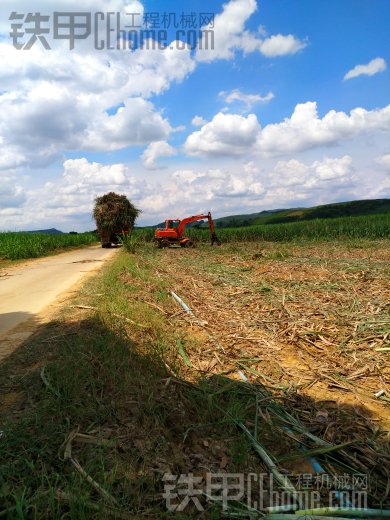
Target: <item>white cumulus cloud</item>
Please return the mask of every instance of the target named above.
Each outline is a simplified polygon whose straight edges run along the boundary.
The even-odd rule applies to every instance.
[[[191,134],[187,139],[184,145],[184,150],[188,155],[205,157],[209,158],[227,156],[237,156],[246,154],[255,145],[258,132],[260,126],[255,115],[250,113],[247,117],[238,115],[218,113],[211,122],[202,127],[202,129]]]
[[[147,183],[141,173],[137,175],[124,164],[107,165],[82,159],[70,159],[64,162],[62,177],[24,192],[15,174],[7,172],[4,185],[4,197],[0,196],[0,228],[5,229],[18,227],[22,229],[57,227],[63,230],[75,229],[79,230],[92,229],[91,213],[95,197],[110,191],[124,194],[144,211],[142,220],[147,219],[149,224],[155,224],[168,216],[176,218],[209,211],[221,215],[256,212],[261,208],[274,208],[321,204],[334,200],[347,200],[355,190],[360,173],[356,171],[350,156],[346,155],[339,158],[325,157],[308,165],[295,159],[280,161],[271,169],[260,169],[262,161],[254,160],[235,167],[233,172],[217,167],[204,171],[192,170],[179,170],[170,175],[169,182],[162,185],[158,182]],[[388,191],[384,183],[381,190]]]
[[[252,105],[258,102],[266,103],[267,102],[274,98],[274,94],[270,91],[265,97],[255,94],[243,94],[239,89],[235,89],[229,93],[225,92],[220,92],[219,96],[223,96],[225,101],[230,104],[236,101],[241,101],[245,103],[247,110],[251,109]]]
[[[254,165],[254,161],[251,161],[243,165],[243,168],[245,172],[249,174],[251,173],[255,174],[259,173],[259,169]]]
[[[319,180],[323,181],[327,181],[337,179],[348,175],[351,171],[352,164],[353,162],[350,156],[347,155],[340,159],[335,159],[324,156],[323,162],[315,161],[311,167],[315,175]]]
[[[67,160],[63,163],[64,169],[63,177],[64,177],[68,184],[78,186],[84,185],[89,186],[123,185],[128,183],[129,169],[122,164],[104,165],[94,162],[90,164],[86,158],[82,158],[80,159],[73,159]]]
[[[205,200],[209,201],[214,199],[218,200],[242,197],[257,197],[265,193],[265,189],[257,175],[259,171],[252,162],[243,166],[244,172],[240,175],[234,175],[223,169],[219,168],[213,168],[209,169],[205,172],[196,173],[192,170],[175,172],[171,177],[177,186],[179,191],[181,200],[191,204],[195,202],[200,203]]]
[[[160,141],[152,142],[143,153],[141,157],[145,168],[152,170],[159,169],[163,169],[164,167],[158,165],[157,160],[160,157],[169,157],[177,155],[178,151],[173,147],[166,142],[167,141]]]
[[[6,172],[6,174],[1,176],[0,203],[0,210],[5,210],[8,208],[17,208],[21,206],[27,199],[25,190],[20,184],[17,179],[15,175],[10,172]]]
[[[193,170],[179,171],[174,173],[171,178],[176,185],[175,200],[192,207],[205,201],[213,207],[241,207],[245,208],[243,212],[250,212],[249,208],[255,204],[270,207],[279,207],[283,201],[296,201],[325,196],[331,199],[332,193],[342,190],[350,190],[355,186],[357,173],[350,156],[346,155],[340,158],[325,157],[308,165],[295,159],[288,161],[278,161],[272,170],[268,171],[260,170],[253,160],[244,164],[241,172],[230,173],[226,170],[218,168],[210,169],[203,173],[197,173]]]
[[[139,146],[166,141],[172,132],[184,130],[183,125],[173,129],[169,122],[150,100],[151,96],[163,93],[175,82],[181,82],[194,71],[199,60],[212,61],[216,57],[230,59],[238,48],[249,50],[244,42],[253,36],[257,45],[267,43],[257,37],[263,35],[261,30],[254,36],[244,31],[245,22],[257,8],[256,0],[231,0],[215,18],[215,50],[198,50],[194,59],[188,45],[172,43],[162,50],[149,39],[150,50],[123,50],[124,40],[116,40],[114,31],[111,42],[116,52],[105,48],[101,50],[94,49],[94,34],[84,40],[76,40],[74,49],[69,51],[69,40],[53,40],[53,6],[48,0],[38,0],[34,9],[44,15],[51,15],[50,21],[43,25],[50,27],[49,42],[52,50],[46,51],[39,38],[28,52],[15,50],[9,37],[10,21],[3,18],[0,22],[0,33],[8,35],[0,40],[0,80],[1,84],[0,105],[0,168],[33,167],[47,167],[63,158],[66,151],[108,152],[132,146]],[[143,13],[144,7],[136,0],[86,0],[83,5],[84,12],[106,12],[104,20],[99,21],[99,37],[106,40],[107,12],[118,13],[122,29],[130,23],[127,13]],[[63,0],[56,9],[68,12],[80,10],[76,0]],[[26,13],[31,9],[27,0],[19,0],[17,12]],[[2,7],[11,14],[15,7],[13,0],[4,0]],[[144,157],[147,167],[157,168],[149,150]],[[18,40],[26,43],[30,35],[26,34]],[[207,124],[206,120],[193,118],[199,123]],[[116,51],[118,44],[121,50]]]
[[[216,59],[232,59],[236,50],[242,49],[245,55],[257,50],[267,57],[272,57],[295,53],[302,48],[306,47],[307,43],[301,41],[290,34],[285,36],[280,34],[272,36],[264,40],[258,37],[264,34],[264,29],[260,26],[259,31],[255,34],[245,30],[245,23],[249,18],[257,9],[257,4],[255,0],[232,0],[228,3],[224,4],[222,13],[215,16],[213,29],[214,35],[213,39],[214,43],[214,48],[210,49],[211,34],[208,35],[209,41],[207,50],[206,47],[206,35],[201,40],[199,46],[196,52],[195,59],[198,61],[210,62]],[[201,28],[205,30],[210,29],[207,25],[206,27]]]
[[[247,117],[235,114],[226,114],[218,113],[211,122],[189,136],[183,147],[185,152],[190,156],[198,156],[206,158],[241,156],[250,153],[257,154],[267,157],[299,152],[319,147],[334,145],[341,141],[346,141],[368,133],[390,131],[390,106],[380,109],[369,111],[362,108],[357,108],[351,111],[349,116],[343,112],[330,111],[321,120],[318,116],[316,102],[308,102],[296,106],[291,118],[286,118],[282,123],[270,124],[262,129],[255,115],[250,113]]]
[[[351,184],[355,177],[355,171],[351,157],[347,155],[341,158],[331,158],[324,156],[322,161],[315,161],[312,165],[308,166],[294,158],[289,161],[279,161],[274,168],[273,172],[270,173],[269,178],[270,193],[281,188],[302,193],[307,197],[317,190],[321,190],[325,188],[342,186]]]
[[[305,41],[301,41],[290,34],[290,35],[285,36],[281,34],[276,34],[278,35],[274,35],[260,43],[259,48],[260,52],[267,57],[271,57],[282,56],[288,54],[294,54],[308,45]]]
[[[98,51],[93,48],[93,34],[89,39],[76,41],[75,49],[69,52],[69,42],[49,39],[53,49],[47,52],[38,39],[29,52],[15,50],[9,38],[0,39],[0,78],[2,94],[0,94],[0,165],[7,168],[20,166],[45,167],[63,158],[63,152],[81,150],[96,152],[111,151],[134,145],[146,145],[154,141],[166,140],[171,132],[182,128],[172,129],[169,123],[147,98],[154,94],[160,94],[169,88],[172,82],[180,82],[195,69],[196,65],[189,48],[179,50],[174,43],[172,49],[156,49],[114,52],[105,49]],[[123,0],[113,0],[92,2],[88,0],[84,8],[93,7],[92,11],[110,11],[120,13],[122,26],[129,23],[125,11],[144,12],[140,2],[130,2],[125,6]],[[40,0],[37,8],[43,14],[53,12],[51,4]],[[77,10],[77,2],[69,0],[66,11]],[[17,7],[26,12],[30,9],[27,2],[20,2]],[[11,12],[13,3],[6,1]]]
[[[384,155],[377,157],[374,160],[379,166],[385,170],[390,172],[390,154],[384,154]]]
[[[106,165],[94,162],[90,163],[86,158],[66,160],[63,165],[63,175],[59,178],[28,190],[21,188],[19,179],[13,174],[7,173],[0,196],[0,228],[5,229],[9,228],[14,229],[16,225],[21,229],[53,227],[53,222],[60,226],[63,224],[72,230],[74,222],[76,229],[93,229],[94,224],[91,220],[91,215],[94,199],[111,190],[125,195],[136,202],[155,191],[158,187],[148,185],[145,180],[136,178],[124,164],[118,164]],[[1,211],[1,207],[9,208]]]
[[[178,185],[186,184],[190,184],[196,179],[201,176],[205,176],[204,175],[203,173],[195,173],[191,170],[179,170],[181,171],[177,171],[172,174],[171,179]]]
[[[192,119],[191,124],[194,126],[202,126],[206,124],[209,122],[202,117],[200,116],[196,116]]]
[[[359,76],[363,74],[371,76],[379,72],[386,70],[387,65],[384,59],[378,57],[378,58],[371,60],[368,64],[364,65],[357,65],[344,76],[344,80]]]

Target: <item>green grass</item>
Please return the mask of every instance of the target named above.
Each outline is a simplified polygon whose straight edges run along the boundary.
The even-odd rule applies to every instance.
[[[0,232],[0,259],[16,260],[41,257],[53,250],[85,245],[90,245],[98,240],[97,235],[93,233],[86,233],[75,235],[71,234],[67,235],[52,235],[41,233],[6,232]]]
[[[139,246],[140,242],[138,238],[132,235],[130,236],[127,234],[123,233],[119,238],[119,242],[128,253],[135,254],[136,251]]]
[[[342,240],[365,239],[374,240],[390,237],[390,213],[374,215],[313,220],[279,224],[271,224],[264,226],[252,226],[217,230],[217,236],[223,243],[232,242],[249,242],[253,241],[286,242],[297,240]],[[201,229],[188,229],[184,235],[194,237],[198,243],[210,242],[210,231]],[[154,230],[150,229],[135,230],[136,236],[150,242],[154,235]]]

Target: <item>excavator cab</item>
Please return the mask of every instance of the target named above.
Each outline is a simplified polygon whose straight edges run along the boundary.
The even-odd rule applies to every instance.
[[[167,229],[178,229],[181,221],[179,220],[169,220],[168,222]]]

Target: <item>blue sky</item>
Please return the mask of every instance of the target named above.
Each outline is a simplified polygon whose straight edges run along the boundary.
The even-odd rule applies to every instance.
[[[144,211],[138,224],[152,224],[172,215],[183,217],[206,210],[216,216],[284,207],[304,206],[364,198],[390,197],[390,153],[389,46],[390,6],[386,1],[286,1],[258,2],[254,0],[180,2],[103,0],[84,2],[82,11],[119,13],[123,26],[130,21],[125,12],[169,14],[215,12],[215,50],[94,50],[94,37],[76,41],[72,52],[67,41],[53,39],[52,11],[81,11],[76,0],[48,1],[5,0],[0,18],[0,52],[2,83],[0,98],[0,171],[3,181],[0,190],[0,229],[35,229],[54,226],[64,231],[93,229],[90,217],[94,198],[110,190],[125,194]],[[51,50],[45,50],[39,39],[29,51],[15,49],[8,35],[11,23],[8,19],[12,11],[25,14],[31,11],[50,16],[48,40]],[[169,31],[169,42],[175,39],[175,31]],[[98,35],[105,35],[103,21]],[[26,35],[18,40],[26,43]]]

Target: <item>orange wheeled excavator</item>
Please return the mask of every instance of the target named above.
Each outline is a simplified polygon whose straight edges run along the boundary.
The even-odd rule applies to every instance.
[[[208,214],[201,214],[189,217],[182,220],[178,219],[166,220],[163,228],[156,228],[154,241],[159,248],[166,247],[177,244],[178,245],[189,248],[194,246],[194,240],[187,237],[183,237],[185,225],[191,222],[207,219],[208,220],[211,234],[211,245],[218,244],[216,245],[221,245],[221,243],[217,237],[215,232],[215,228],[212,219],[210,211]]]

